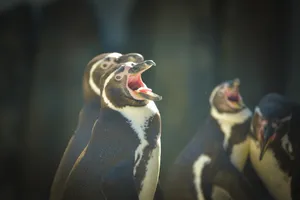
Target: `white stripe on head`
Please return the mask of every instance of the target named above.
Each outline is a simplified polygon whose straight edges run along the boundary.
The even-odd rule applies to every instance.
[[[96,94],[100,96],[101,92],[100,89],[94,81],[93,78],[93,74],[96,69],[107,57],[114,58],[118,58],[122,56],[122,54],[118,53],[112,53],[110,54],[109,54],[102,59],[93,64],[93,66],[91,68],[89,76],[89,84],[91,88]]]
[[[210,104],[213,105],[213,100],[216,94],[223,84],[220,84],[220,85],[214,88],[210,96],[209,101]]]
[[[257,113],[261,118],[263,116],[259,107],[257,105],[255,108],[255,113]]]
[[[254,111],[254,115],[257,114],[261,117],[262,117],[262,114],[260,108],[257,106],[256,106]],[[252,133],[254,133],[254,129],[253,124],[251,121],[250,129]]]

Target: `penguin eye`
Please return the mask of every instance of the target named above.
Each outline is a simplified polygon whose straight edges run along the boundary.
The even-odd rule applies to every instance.
[[[121,75],[116,75],[115,78],[118,82],[119,81],[123,78]]]
[[[107,63],[103,63],[103,65],[102,63],[100,67],[103,69],[107,69],[109,65]]]

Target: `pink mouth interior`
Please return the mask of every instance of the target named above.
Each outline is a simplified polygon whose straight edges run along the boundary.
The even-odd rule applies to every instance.
[[[228,100],[232,102],[239,102],[241,99],[241,97],[238,91],[234,90],[235,91],[228,91],[225,93],[227,97]]]
[[[147,87],[142,80],[141,75],[142,74],[138,74],[136,75],[129,75],[127,84],[129,89],[131,89],[131,90],[140,92],[145,93],[151,91],[152,91],[152,89]]]

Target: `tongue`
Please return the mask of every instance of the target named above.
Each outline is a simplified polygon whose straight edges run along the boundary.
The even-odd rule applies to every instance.
[[[150,92],[153,90],[150,88],[142,87],[137,90],[136,91],[140,93],[145,93]]]
[[[159,101],[163,98],[162,97],[152,92],[152,89],[148,88],[139,88],[139,89],[135,91],[142,97],[146,99],[155,101]]]

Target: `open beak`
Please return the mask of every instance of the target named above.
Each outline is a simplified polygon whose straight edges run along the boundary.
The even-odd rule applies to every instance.
[[[163,98],[160,95],[153,93],[151,88],[148,88],[144,82],[143,83],[142,76],[141,78],[142,73],[151,68],[151,67],[156,65],[154,61],[150,60],[145,61],[137,64],[133,66],[128,70],[128,74],[127,87],[132,97],[136,99],[137,100],[148,100],[159,101]]]
[[[227,91],[227,96],[231,106],[236,109],[239,109],[244,107],[245,105],[239,92],[240,82],[241,81],[237,78],[236,78],[230,82]]]
[[[131,62],[139,63],[144,61],[144,58],[141,54],[137,53],[127,53],[129,54],[125,54],[118,58],[118,62],[120,63]]]

